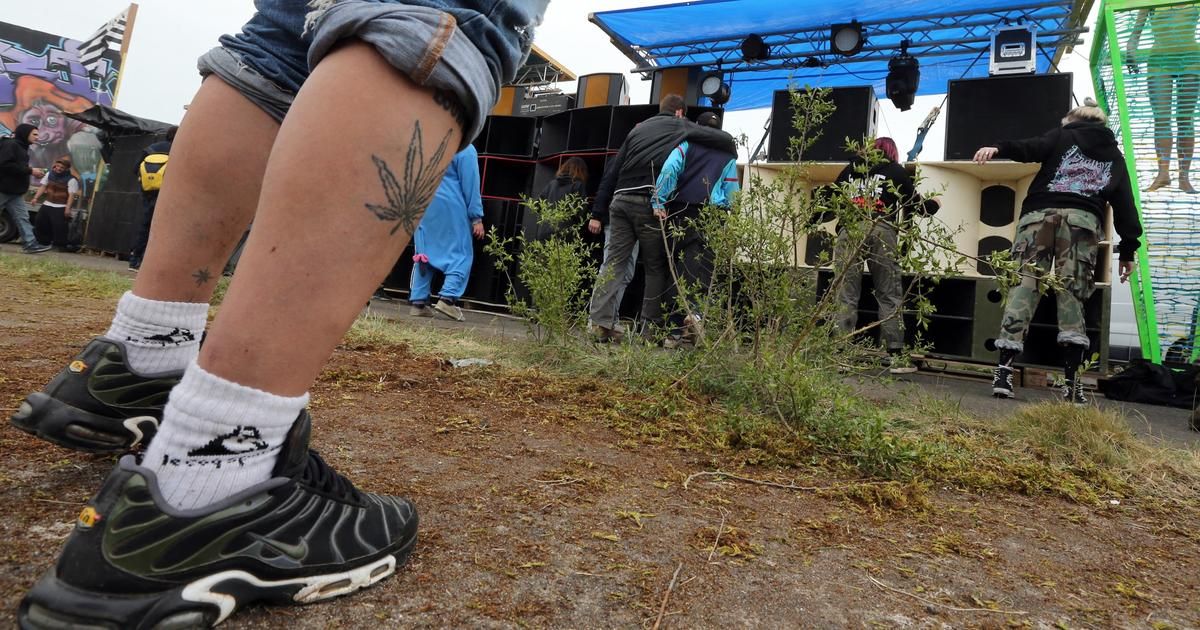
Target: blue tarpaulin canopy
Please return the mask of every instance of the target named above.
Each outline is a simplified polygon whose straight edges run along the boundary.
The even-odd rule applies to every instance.
[[[991,33],[1000,26],[1026,24],[1036,27],[1038,34],[1038,72],[1045,72],[1055,67],[1064,50],[1077,42],[1093,0],[701,0],[690,2],[594,13],[590,17],[637,66],[636,71],[644,73],[667,67],[696,66],[724,72],[733,92],[726,109],[739,110],[770,106],[772,93],[791,83],[824,87],[873,84],[882,98],[888,62],[899,50],[902,39],[911,41],[908,52],[920,60],[921,79],[918,94],[943,94],[950,79],[987,76]],[[829,43],[832,25],[854,20],[862,25],[866,45],[855,55],[847,57],[830,52]],[[750,34],[760,35],[771,50],[770,58],[764,61],[743,61],[739,44]]]

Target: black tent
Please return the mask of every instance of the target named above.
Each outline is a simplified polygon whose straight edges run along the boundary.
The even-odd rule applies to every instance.
[[[105,176],[92,201],[83,246],[95,250],[123,255],[130,251],[142,219],[142,197],[137,172],[143,150],[150,144],[164,138],[170,124],[138,117],[107,106],[97,105],[83,111],[67,116],[98,128],[101,132],[102,147],[101,154],[106,163]]]
[[[96,105],[81,112],[73,114],[67,113],[67,117],[80,121],[97,128],[113,137],[130,135],[159,134],[164,134],[172,125],[148,119],[137,117],[122,111],[102,105]]]

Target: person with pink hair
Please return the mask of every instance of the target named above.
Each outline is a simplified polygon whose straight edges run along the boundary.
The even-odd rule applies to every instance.
[[[881,340],[888,353],[885,363],[891,373],[909,373],[917,371],[905,355],[902,314],[903,286],[899,262],[898,227],[908,214],[933,215],[941,206],[935,198],[924,199],[915,189],[913,180],[899,161],[898,147],[890,137],[878,137],[873,144],[873,149],[853,158],[835,180],[835,184],[862,213],[860,218],[864,225],[862,231],[847,229],[844,213],[838,226],[834,258],[835,282],[839,307],[837,326],[847,333],[855,332],[862,281],[862,265],[865,260],[872,277],[877,302]]]

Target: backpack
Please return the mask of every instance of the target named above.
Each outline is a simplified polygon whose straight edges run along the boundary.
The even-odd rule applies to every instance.
[[[164,153],[151,153],[144,158],[139,167],[139,172],[141,187],[144,192],[148,192],[157,191],[161,189],[163,177],[164,177],[168,160],[168,154]]]

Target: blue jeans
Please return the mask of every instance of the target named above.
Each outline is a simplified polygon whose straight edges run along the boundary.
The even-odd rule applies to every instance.
[[[466,110],[462,148],[477,136],[498,97],[501,84],[512,79],[530,51],[535,26],[540,23],[548,0],[255,0],[257,12],[238,34],[221,37],[221,46],[203,55],[197,64],[202,75],[215,74],[280,122],[309,73],[342,39],[357,38],[372,45],[392,65],[418,85],[449,91]]]
[[[34,235],[33,227],[29,218],[29,208],[24,199],[24,194],[16,194],[0,193],[0,206],[6,210],[19,231],[20,237],[25,248],[32,248],[38,245]]]

